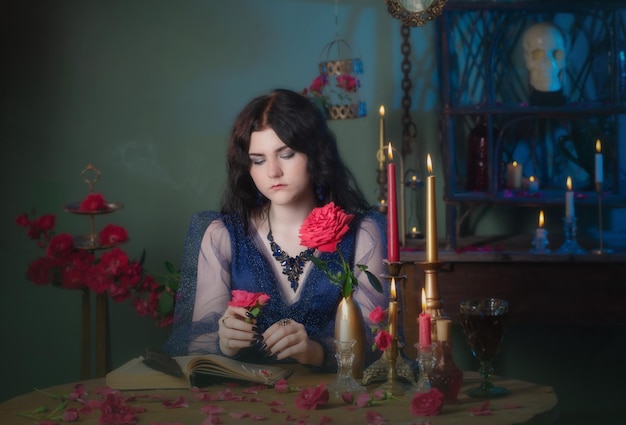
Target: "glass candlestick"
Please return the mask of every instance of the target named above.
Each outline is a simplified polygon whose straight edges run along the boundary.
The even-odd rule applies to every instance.
[[[337,397],[341,397],[344,392],[359,392],[367,390],[353,378],[352,371],[352,366],[355,355],[354,356],[353,348],[356,343],[356,341],[352,339],[347,341],[335,340],[336,350],[335,356],[337,360],[338,368],[338,372],[336,380],[328,387],[329,392],[333,394]]]
[[[425,345],[415,344],[418,353],[417,356],[417,361],[419,369],[419,374],[417,383],[415,386],[415,392],[427,392],[432,388],[430,376],[432,372],[436,362],[435,350],[437,345],[434,341],[431,345]]]
[[[564,232],[565,240],[561,247],[559,248],[557,252],[567,254],[582,254],[586,251],[580,247],[576,240],[576,233],[577,229],[576,222],[577,221],[576,217],[572,217],[569,221],[565,218],[563,218],[564,228]]]
[[[535,235],[532,242],[533,247],[530,252],[537,253],[549,253],[550,251],[548,247],[547,230],[543,228],[537,228]]]

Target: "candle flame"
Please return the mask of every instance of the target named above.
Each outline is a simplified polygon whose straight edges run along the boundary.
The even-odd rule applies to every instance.
[[[382,205],[386,204],[386,200],[385,199],[381,199],[380,202]]]
[[[597,139],[596,142],[596,151],[597,153],[601,153],[601,143],[600,139]]]
[[[391,282],[390,292],[391,300],[394,301],[396,300],[396,286],[395,279],[396,278],[392,277]]]
[[[543,228],[544,222],[544,214],[543,210],[540,210],[538,222],[539,228]]]
[[[571,176],[568,176],[566,182],[567,190],[570,191],[572,190],[572,181]]]
[[[535,181],[535,177],[534,176],[530,176],[529,179],[530,182],[534,182]]]
[[[381,105],[379,109],[379,114],[381,118],[385,116],[385,109],[384,105]]]
[[[413,233],[417,233],[417,229],[414,225],[411,229],[412,234]]]
[[[422,300],[422,312],[425,312],[426,310],[426,297],[424,288],[422,288],[421,298]]]
[[[388,157],[389,161],[393,162],[393,155],[392,146],[391,142],[389,142],[388,147]]]
[[[517,167],[518,164],[517,161],[513,161],[512,163],[513,167]]]
[[[432,162],[430,154],[427,154],[427,169],[429,174],[432,174]]]

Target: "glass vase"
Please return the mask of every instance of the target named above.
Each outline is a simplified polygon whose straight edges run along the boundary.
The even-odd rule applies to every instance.
[[[337,361],[338,368],[336,380],[328,387],[329,392],[337,397],[341,397],[344,392],[351,392],[355,393],[365,391],[367,388],[359,384],[354,378],[352,372],[353,363],[355,356],[353,351],[356,341],[352,339],[353,340],[335,340],[336,350],[335,356]]]
[[[454,361],[451,341],[443,341],[439,340],[436,352],[436,360],[435,365],[430,375],[430,380],[431,386],[440,390],[444,396],[444,403],[452,403],[456,402],[463,380],[463,372],[457,366]]]

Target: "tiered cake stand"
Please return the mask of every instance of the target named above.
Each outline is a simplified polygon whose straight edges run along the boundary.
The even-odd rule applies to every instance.
[[[96,294],[95,341],[96,363],[96,377],[104,377],[110,368],[110,345],[108,307],[108,297],[106,293]],[[101,245],[98,241],[95,229],[95,215],[109,214],[123,208],[123,204],[116,202],[105,203],[105,208],[97,211],[89,211],[81,210],[79,201],[65,205],[65,211],[72,214],[88,216],[90,221],[90,234],[74,236],[74,245],[78,249],[94,252],[98,250],[111,249],[117,245]],[[82,330],[81,353],[81,379],[91,379],[92,320],[91,313],[91,291],[85,286],[82,290]],[[101,173],[91,163],[81,173],[82,179],[88,184],[89,194],[93,193],[95,183],[99,180]]]

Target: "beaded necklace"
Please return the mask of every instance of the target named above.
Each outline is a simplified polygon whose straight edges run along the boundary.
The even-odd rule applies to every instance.
[[[270,220],[268,215],[268,223],[269,231],[267,236],[273,256],[282,266],[282,273],[287,276],[288,281],[291,283],[291,287],[295,293],[297,291],[299,284],[299,278],[303,271],[306,262],[309,261],[308,255],[312,255],[315,251],[315,249],[307,248],[295,257],[291,257],[285,252],[282,249],[274,240],[272,233]]]

